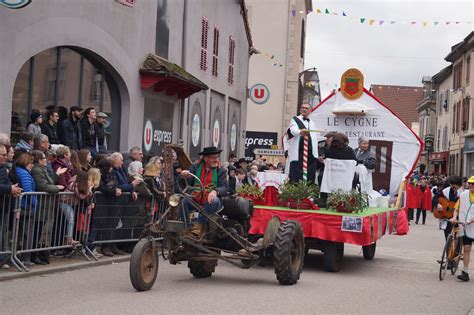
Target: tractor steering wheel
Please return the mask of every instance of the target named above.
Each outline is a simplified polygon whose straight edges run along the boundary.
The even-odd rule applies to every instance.
[[[189,197],[193,198],[201,196],[204,190],[204,188],[202,183],[198,177],[192,173],[189,173],[189,176],[193,177],[196,182],[197,180],[198,186],[194,185],[190,185],[187,177],[185,177],[181,174],[180,173],[177,177],[177,185],[182,194]],[[184,181],[184,186],[183,184]]]

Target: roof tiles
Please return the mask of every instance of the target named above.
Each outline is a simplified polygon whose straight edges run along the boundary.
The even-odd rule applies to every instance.
[[[370,91],[383,103],[399,117],[406,124],[411,127],[412,122],[418,122],[419,119],[419,115],[416,109],[417,104],[423,99],[423,87],[384,85],[379,85],[375,84],[371,86]]]

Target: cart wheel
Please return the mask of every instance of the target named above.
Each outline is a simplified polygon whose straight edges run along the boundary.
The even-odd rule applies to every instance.
[[[293,285],[299,280],[302,270],[304,262],[304,238],[300,223],[292,220],[288,220],[283,222],[280,226],[274,242],[273,251],[275,273],[280,284],[287,285]]]
[[[341,268],[344,251],[344,243],[341,243],[329,241],[325,241],[324,244],[324,269],[329,272],[338,272]]]
[[[444,278],[447,270],[448,265],[449,251],[449,250],[452,239],[452,235],[449,235],[445,244],[443,251],[442,256],[440,261],[438,261],[440,265],[439,272],[439,279],[441,282]]]
[[[213,260],[197,261],[188,261],[188,268],[189,268],[192,275],[196,278],[206,278],[211,277],[212,274],[215,270],[216,265],[217,267],[217,259]]]
[[[363,255],[364,259],[367,260],[371,260],[374,258],[376,249],[376,243],[372,243],[374,244],[363,246],[362,245]]]
[[[135,246],[131,256],[129,272],[132,285],[137,291],[147,291],[151,289],[155,282],[158,272],[159,261],[158,258],[158,252],[157,248],[153,254],[153,241],[145,240],[141,240]]]

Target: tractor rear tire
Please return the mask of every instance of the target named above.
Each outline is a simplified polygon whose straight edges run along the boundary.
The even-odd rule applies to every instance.
[[[324,269],[329,272],[336,272],[340,271],[344,252],[344,243],[341,243],[329,241],[325,241],[324,244],[324,250],[323,248],[324,254],[323,258],[324,260]]]
[[[190,269],[190,273],[196,278],[206,278],[211,277],[212,273],[214,273],[215,269],[217,265],[217,259],[213,260],[197,261],[188,261],[188,268]]]
[[[280,226],[273,245],[273,252],[275,273],[280,284],[287,285],[291,285],[296,284],[300,277],[303,268],[304,260],[304,241],[303,232],[300,223],[292,220],[282,222]]]
[[[363,255],[364,259],[367,260],[371,260],[374,258],[376,249],[376,243],[374,243],[369,245],[363,246],[362,245]]]
[[[153,241],[147,240],[141,240],[136,245],[133,250],[130,261],[129,273],[132,286],[138,291],[147,291],[151,289],[154,284],[157,277],[159,264],[158,253],[158,248],[155,248],[155,252],[153,255]]]

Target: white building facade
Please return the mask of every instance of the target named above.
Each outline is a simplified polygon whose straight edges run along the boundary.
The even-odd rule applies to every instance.
[[[248,0],[247,3],[250,27],[252,31],[252,37],[256,48],[260,53],[253,56],[250,61],[249,80],[249,96],[247,114],[246,158],[253,158],[252,152],[253,148],[269,148],[282,149],[281,138],[287,128],[292,117],[297,114],[298,102],[298,92],[300,84],[301,73],[304,69],[304,47],[306,31],[306,17],[312,10],[311,0]]]

